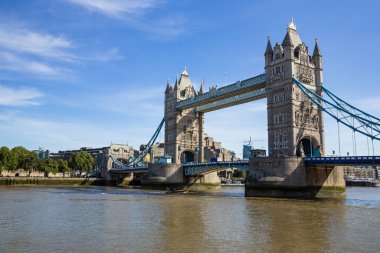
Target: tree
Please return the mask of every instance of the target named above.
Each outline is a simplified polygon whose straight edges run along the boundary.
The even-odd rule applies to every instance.
[[[12,149],[11,152],[14,157],[15,161],[15,165],[13,168],[14,170],[19,169],[23,169],[31,173],[31,171],[39,169],[40,165],[40,163],[38,157],[36,153],[28,150],[21,146],[19,146]]]
[[[233,173],[233,177],[238,178],[245,178],[246,176],[246,172],[243,170],[238,169],[234,169]]]
[[[29,151],[26,157],[25,158],[24,163],[22,168],[25,170],[26,170],[30,173],[29,174],[33,171],[38,169],[39,167],[39,162],[38,155],[36,153]]]
[[[59,159],[57,160],[58,164],[58,172],[66,174],[64,173],[71,173],[72,171],[72,169],[68,166],[68,162],[65,160]]]
[[[74,170],[79,171],[79,172],[81,175],[83,171],[84,172],[88,173],[92,171],[95,164],[95,161],[93,157],[85,151],[81,151],[71,155],[69,163],[69,166]]]
[[[58,171],[59,166],[58,165],[58,161],[53,159],[46,159],[44,162],[44,169],[45,173],[51,173],[56,174]]]
[[[11,154],[9,148],[5,147],[1,147],[0,150],[0,174],[3,170],[8,169],[9,169],[9,161]]]
[[[26,162],[28,158],[30,151],[29,151],[23,147],[19,146],[18,147],[14,147],[11,151],[11,152],[14,156],[16,161],[16,164],[14,170],[20,169],[21,168],[25,168],[26,164]]]

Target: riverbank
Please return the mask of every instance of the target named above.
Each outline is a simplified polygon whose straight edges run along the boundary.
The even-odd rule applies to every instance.
[[[60,178],[38,177],[0,177],[0,187],[5,186],[5,187],[9,186],[13,187],[22,186],[129,186],[127,185],[135,186],[140,185],[140,182],[136,180],[128,181],[129,180],[111,181],[107,181],[101,178]]]

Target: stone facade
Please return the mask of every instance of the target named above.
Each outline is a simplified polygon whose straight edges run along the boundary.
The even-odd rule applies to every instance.
[[[307,198],[320,197],[339,197],[344,196],[345,192],[344,190],[345,186],[343,167],[339,166],[328,166],[324,165],[312,166],[306,166],[302,157],[293,156],[291,157],[258,157],[250,159],[250,170],[246,185],[246,196],[284,197],[303,197]]]
[[[310,89],[321,95],[322,73],[322,58],[319,47],[316,40],[313,55],[308,55],[308,48],[300,38],[292,20],[288,26],[286,35],[281,45],[277,43],[272,48],[269,36],[265,56],[266,90],[267,95],[268,121],[268,154],[270,157],[283,156],[292,156],[312,153],[317,149],[322,155],[324,151],[324,128],[322,111],[307,98],[297,86],[293,82],[292,77],[296,78]]]
[[[173,164],[153,163],[149,165],[147,174],[143,176],[142,181],[143,186],[161,186],[159,187],[164,188],[167,186],[179,185],[184,186],[185,184],[185,180],[183,174],[183,169],[182,165],[178,164]]]
[[[204,143],[204,157],[205,161],[209,161],[212,159],[216,159],[216,161],[233,161],[237,160],[235,153],[229,150],[222,147],[222,143],[220,142],[215,141],[213,137],[210,137],[205,134]]]
[[[197,94],[190,80],[189,75],[185,69],[182,73],[178,81],[177,77],[173,88],[168,82],[165,92],[165,155],[171,156],[173,163],[179,164],[185,160],[190,161],[194,161],[198,160],[199,142],[203,140],[203,136],[199,136],[199,128],[203,129],[203,124],[204,118],[202,113],[197,113],[194,108],[183,110],[176,110],[177,102],[187,99]],[[198,124],[200,120],[202,124]]]
[[[350,178],[373,179],[378,179],[378,173],[376,168],[370,167],[361,167],[345,166],[344,169],[344,174],[346,178]]]

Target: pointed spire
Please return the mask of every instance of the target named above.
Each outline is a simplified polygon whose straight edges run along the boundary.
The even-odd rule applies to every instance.
[[[202,80],[200,89],[199,94],[204,94],[204,80]]]
[[[282,43],[283,48],[284,47],[288,46],[292,46],[296,47],[301,44],[302,44],[302,42],[297,32],[296,26],[294,23],[293,18],[292,18],[287,27],[287,32],[285,37]]]
[[[293,18],[292,16],[290,23],[289,21],[287,28],[289,31],[289,29],[298,30],[296,28],[296,24],[295,26]]]
[[[165,91],[167,93],[170,91],[171,87],[170,88],[169,78],[167,81],[167,85]]]
[[[292,41],[291,37],[289,33],[289,30],[288,30],[284,39],[282,43],[283,48],[284,47],[289,46],[294,46],[293,42]]]
[[[268,39],[265,53],[264,55],[273,55],[273,51],[270,40],[270,35],[268,32],[267,39]]]
[[[187,73],[186,67],[185,67],[181,75],[184,76],[189,76],[188,71]]]
[[[174,87],[174,90],[178,90],[179,86],[178,88],[178,76],[177,74],[176,79]]]
[[[318,39],[316,35],[315,38],[315,45],[313,53],[313,57],[316,56],[321,56],[320,47],[319,49],[318,43]]]

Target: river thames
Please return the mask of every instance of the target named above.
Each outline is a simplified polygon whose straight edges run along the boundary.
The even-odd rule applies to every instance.
[[[198,194],[167,194],[161,191],[151,191],[135,189],[94,187],[87,188],[32,187],[28,188],[0,188],[0,252],[192,252],[380,252],[379,232],[380,224],[380,187],[347,188],[347,196],[345,200],[302,200],[245,198],[243,187],[224,187],[219,192]]]

